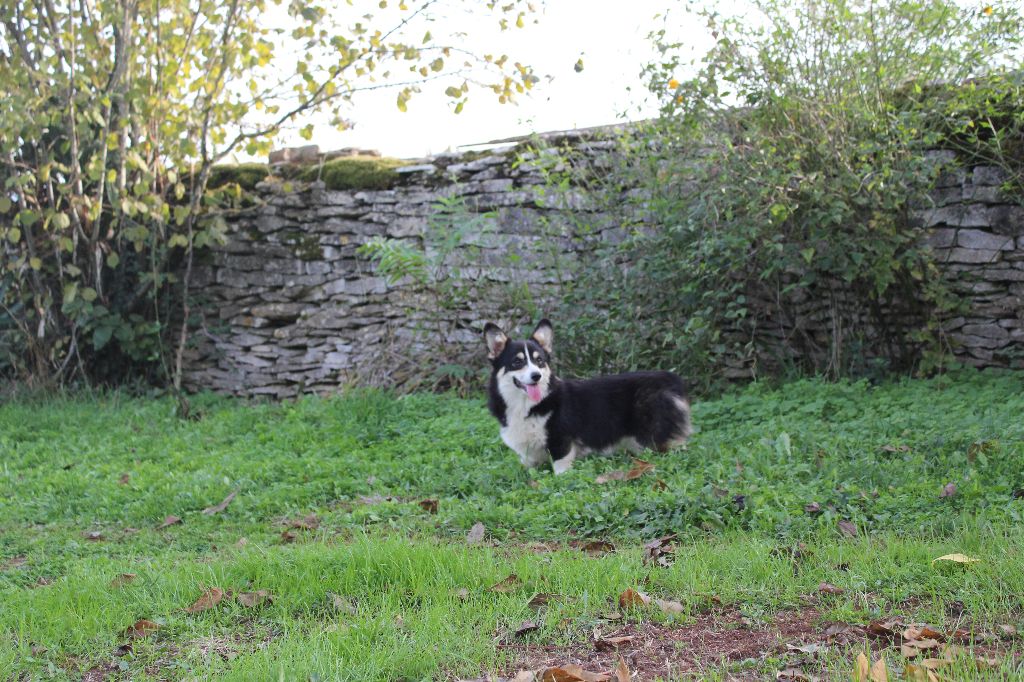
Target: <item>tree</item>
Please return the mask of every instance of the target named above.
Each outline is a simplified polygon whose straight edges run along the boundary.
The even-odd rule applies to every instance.
[[[458,34],[434,36],[441,18],[464,3],[420,0],[353,2],[338,10],[328,3],[221,0],[0,0],[0,183],[0,372],[43,384],[65,383],[76,376],[89,381],[122,375],[126,366],[157,366],[179,391],[182,357],[188,336],[191,267],[194,253],[222,238],[225,214],[240,200],[233,188],[207,190],[212,166],[235,152],[265,154],[282,128],[313,112],[327,112],[341,128],[360,89],[395,87],[400,110],[425,82],[444,88],[459,113],[473,85],[489,89],[504,103],[529,89],[537,79],[528,67],[503,55],[475,55],[458,46]],[[523,24],[533,6],[521,0],[483,5],[503,30]],[[174,353],[166,352],[167,324],[175,318]]]

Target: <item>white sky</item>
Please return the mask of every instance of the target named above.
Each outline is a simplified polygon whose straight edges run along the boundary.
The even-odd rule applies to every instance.
[[[473,87],[464,112],[454,115],[450,99],[442,93],[447,84],[429,84],[410,101],[404,114],[396,108],[397,90],[388,89],[357,94],[349,119],[355,124],[351,130],[338,131],[326,124],[326,119],[311,119],[316,126],[312,141],[324,151],[345,147],[376,149],[388,157],[415,158],[490,140],[531,133],[603,125],[653,116],[657,109],[640,78],[641,67],[655,56],[646,35],[658,25],[654,16],[672,6],[675,20],[685,21],[684,2],[669,0],[548,0],[524,27],[500,33],[494,15],[483,9],[456,16],[443,26],[422,25],[418,34],[428,27],[438,36],[444,31],[466,31],[465,46],[477,53],[505,53],[532,66],[541,81],[515,104],[500,105],[492,92]],[[282,132],[275,147],[308,144],[294,130]],[[689,34],[704,44],[705,34],[699,27],[675,26],[672,33]],[[584,71],[576,73],[573,66],[582,56]]]

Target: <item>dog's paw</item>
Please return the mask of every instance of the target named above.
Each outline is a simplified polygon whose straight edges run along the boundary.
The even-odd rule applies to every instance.
[[[573,459],[568,457],[566,457],[561,459],[552,461],[552,467],[555,475],[559,475],[565,473],[572,467]]]

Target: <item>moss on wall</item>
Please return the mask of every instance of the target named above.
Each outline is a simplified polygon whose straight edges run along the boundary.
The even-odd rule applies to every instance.
[[[335,190],[360,189],[387,189],[395,185],[399,177],[394,171],[398,167],[409,165],[409,161],[390,158],[367,158],[354,157],[334,159],[319,166],[305,167],[297,176],[298,180],[309,182],[319,179],[323,181],[328,189]]]
[[[270,174],[269,165],[257,163],[245,163],[234,165],[217,165],[212,167],[208,185],[211,189],[234,183],[238,184],[242,189],[252,191],[257,184],[267,178]]]

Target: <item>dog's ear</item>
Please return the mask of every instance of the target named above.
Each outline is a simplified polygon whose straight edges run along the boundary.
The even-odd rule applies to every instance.
[[[506,334],[495,324],[489,322],[485,325],[484,332],[484,337],[488,350],[488,355],[489,359],[495,359],[502,353],[508,341]]]
[[[538,324],[532,335],[532,339],[536,341],[547,353],[552,353],[553,343],[553,329],[551,323],[548,319],[544,318]]]

